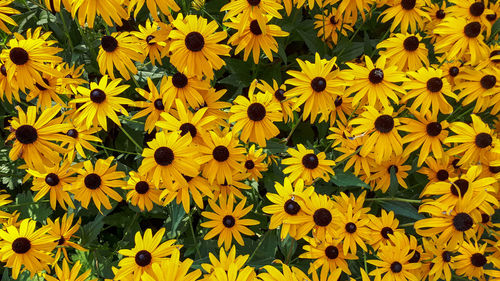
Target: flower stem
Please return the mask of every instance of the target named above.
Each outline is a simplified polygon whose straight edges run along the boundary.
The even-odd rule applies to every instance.
[[[121,130],[129,139],[139,150],[143,150],[143,147],[138,144],[132,137],[123,127],[124,126],[119,126]]]

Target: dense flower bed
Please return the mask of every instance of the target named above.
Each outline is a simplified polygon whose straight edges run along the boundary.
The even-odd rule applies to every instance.
[[[500,83],[500,3],[494,0],[62,0],[0,0],[0,91],[2,124],[0,157],[0,263],[3,267],[2,280],[86,281],[90,280],[177,281],[239,281],[434,280],[500,280],[500,143],[499,139]]]

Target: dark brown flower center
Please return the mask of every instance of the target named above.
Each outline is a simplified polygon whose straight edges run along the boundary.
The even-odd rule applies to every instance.
[[[459,73],[459,68],[455,66],[451,67],[450,67],[448,71],[449,75],[453,77],[456,77]]]
[[[228,228],[232,228],[235,224],[235,219],[234,217],[230,215],[226,215],[223,219],[222,222],[224,226]]]
[[[319,164],[319,160],[317,156],[313,153],[310,153],[303,156],[302,161],[303,166],[308,169],[315,169]]]
[[[442,89],[443,85],[441,78],[435,77],[433,77],[428,80],[426,84],[427,88],[429,91],[434,93],[438,92]]]
[[[15,47],[11,49],[9,53],[9,57],[12,62],[17,65],[23,65],[27,63],[29,59],[29,55],[27,51],[24,49],[19,47]]]
[[[500,173],[500,166],[489,166],[488,168],[490,172],[494,174],[499,173]]]
[[[89,173],[84,179],[84,183],[87,188],[93,190],[98,189],[101,185],[102,181],[100,176],[94,173]]]
[[[183,175],[183,177],[186,181],[186,182],[190,183],[189,182],[194,178],[189,176]]]
[[[135,187],[135,191],[139,194],[144,194],[148,192],[149,188],[149,184],[145,181],[140,181],[136,183]]]
[[[2,64],[0,68],[0,72],[3,76],[7,76],[7,74],[5,64]]]
[[[337,247],[333,246],[329,245],[331,246],[326,247],[325,251],[325,255],[329,258],[327,259],[336,259],[338,257],[339,253],[339,251]]]
[[[105,92],[100,89],[93,89],[90,93],[90,98],[92,102],[99,104],[105,101],[106,97],[106,96]]]
[[[485,9],[485,7],[484,3],[480,2],[474,2],[469,8],[470,14],[475,17],[478,17],[482,15]]]
[[[369,74],[369,81],[373,84],[378,84],[382,82],[384,78],[384,73],[382,69],[378,68],[375,68],[371,70]]]
[[[154,156],[154,158],[157,164],[163,166],[171,165],[174,160],[174,155],[173,150],[167,147],[160,147],[155,151]]]
[[[35,83],[35,86],[41,91],[43,91],[48,90],[46,88],[38,83]],[[45,78],[42,78],[43,82],[47,85],[49,85],[49,81]]]
[[[180,126],[181,133],[179,134],[182,136],[183,136],[189,132],[192,138],[196,137],[197,133],[197,129],[196,128],[193,124],[189,123],[185,123]]]
[[[436,173],[437,180],[438,179],[440,181],[446,181],[449,177],[449,172],[446,170],[442,169],[440,170]]]
[[[46,184],[48,184],[50,186],[54,186],[58,185],[60,181],[58,175],[54,173],[50,173],[46,175],[45,180]]]
[[[481,216],[481,223],[486,224],[490,221],[490,216],[488,214],[482,213]]]
[[[393,273],[398,273],[402,271],[402,267],[401,263],[400,263],[396,261],[391,264],[390,268]]]
[[[252,6],[256,6],[260,4],[261,0],[247,0],[248,3]]]
[[[172,84],[177,88],[183,88],[188,84],[188,80],[187,76],[181,73],[177,73],[173,75],[172,80]]]
[[[257,103],[252,103],[247,109],[247,114],[249,119],[256,122],[259,121],[263,120],[266,115],[266,110],[264,106],[260,103],[255,102]]]
[[[395,174],[398,173],[398,167],[395,165],[390,165],[387,169],[388,174],[391,174],[391,169],[393,169]]]
[[[481,30],[481,24],[478,22],[471,22],[464,27],[464,33],[467,37],[471,38],[475,38],[480,34]]]
[[[392,228],[388,227],[384,227],[380,232],[382,237],[385,239],[389,239],[389,236],[387,235],[391,234],[392,235],[394,233]]]
[[[374,125],[377,131],[378,131],[381,133],[387,133],[391,132],[394,127],[394,119],[389,115],[382,115],[378,117],[377,118]]]
[[[337,96],[334,102],[335,107],[340,107],[342,105],[343,101],[342,97],[338,96]]]
[[[157,99],[153,102],[153,104],[155,108],[156,109],[162,111],[164,111],[165,107],[164,106],[161,98]]]
[[[496,56],[500,56],[500,50],[495,50],[491,52],[489,56],[492,62],[496,63],[500,63],[500,58],[495,59],[491,59],[491,58],[492,58]],[[5,76],[6,76],[6,72],[4,75]],[[3,65],[2,65],[3,67],[5,66]],[[1,73],[3,74],[3,72]]]
[[[491,145],[493,140],[491,135],[487,133],[479,133],[475,138],[475,143],[477,147],[481,148],[485,148]]]
[[[407,262],[412,263],[416,263],[420,261],[421,255],[419,251],[415,250],[410,250],[410,253],[413,252],[413,254],[412,258]]]
[[[33,126],[29,125],[23,125],[16,129],[15,134],[17,140],[21,143],[26,145],[29,144],[33,143],[37,140],[38,136],[37,131]]]
[[[313,219],[316,225],[319,226],[323,227],[328,225],[331,223],[332,219],[332,215],[330,211],[324,208],[319,208],[321,209],[316,210],[313,215]]]
[[[19,237],[13,241],[12,246],[11,246],[13,251],[17,254],[24,254],[28,252],[31,248],[31,241],[24,237]]]
[[[458,213],[453,219],[453,224],[456,230],[463,232],[468,230],[472,228],[473,224],[473,220],[470,215],[469,215],[465,213]]]
[[[292,215],[296,215],[301,209],[300,205],[295,201],[290,199],[286,201],[284,205],[284,210],[287,214]]]
[[[406,10],[412,10],[416,5],[416,0],[402,0],[401,3],[402,8]]]
[[[229,158],[230,154],[229,150],[224,146],[220,145],[216,147],[213,150],[212,154],[214,159],[219,162],[223,162],[227,160]]]
[[[497,14],[495,13],[491,13],[493,14],[488,14],[487,13],[486,18],[489,22],[493,22],[496,21],[497,17]]]
[[[250,170],[254,168],[255,166],[254,162],[251,160],[246,160],[245,164],[244,165],[247,170]]]
[[[403,45],[405,49],[405,50],[409,51],[413,51],[417,50],[419,45],[419,41],[417,37],[415,36],[410,36],[404,40]]]
[[[198,32],[194,31],[186,35],[185,40],[185,44],[187,49],[193,52],[197,52],[202,50],[205,44],[205,41],[203,35]]]
[[[66,135],[76,139],[77,138],[79,133],[78,132],[76,129],[71,129],[69,130],[68,130],[66,134],[68,134]]]
[[[250,31],[255,35],[261,35],[262,33],[262,31],[257,20],[252,20],[250,24]]]
[[[311,82],[311,86],[314,91],[317,92],[321,92],[325,90],[326,86],[327,86],[326,81],[323,77],[315,77]]]
[[[66,240],[62,235],[59,240],[57,240],[59,246],[64,244]]]
[[[101,45],[104,51],[108,52],[112,52],[115,51],[118,46],[118,42],[114,37],[110,36],[103,36],[101,39]]]
[[[426,125],[426,131],[428,135],[433,137],[437,136],[441,133],[442,129],[442,127],[440,123],[436,122],[432,122]]]
[[[348,222],[345,226],[345,228],[346,232],[351,233],[351,234],[356,232],[357,228],[356,224],[352,223],[353,222]]]
[[[487,263],[487,259],[486,258],[483,254],[479,253],[476,253],[472,255],[470,259],[473,266],[474,265],[476,267],[482,267]]]
[[[444,18],[446,14],[445,14],[444,10],[440,9],[436,12],[435,16],[436,14],[436,18],[441,19],[443,19]]]
[[[282,101],[286,99],[285,95],[285,91],[283,89],[279,89],[275,91],[274,95],[277,100],[281,102]]]
[[[151,263],[152,259],[152,257],[151,253],[145,250],[140,250],[142,251],[137,252],[135,256],[135,261],[137,265],[143,267],[147,266]]]
[[[156,43],[150,41],[152,40],[156,37],[152,35],[148,35],[146,38],[146,41],[148,45],[153,45]]]
[[[441,255],[443,261],[446,262],[450,262],[451,260],[451,252],[447,251],[443,251]]]
[[[467,180],[463,179],[459,179],[457,180],[451,184],[450,190],[453,195],[455,196],[459,196],[459,195],[463,197],[466,192],[468,191],[469,183]]]
[[[480,83],[483,88],[487,90],[493,88],[495,85],[497,81],[496,77],[492,75],[486,75],[481,78]]]
[[[336,25],[339,21],[335,18],[336,17],[332,15],[330,18],[330,22],[332,25]]]

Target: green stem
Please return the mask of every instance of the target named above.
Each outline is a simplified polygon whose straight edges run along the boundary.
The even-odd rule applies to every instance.
[[[197,255],[201,258],[201,256],[198,245],[198,239],[197,239],[195,234],[194,231],[192,219],[192,212],[194,211],[191,211],[189,215],[189,221],[190,229],[195,246]]]
[[[414,225],[414,222],[410,222],[412,223],[408,223],[399,225],[399,227],[409,227]]]
[[[47,203],[50,201],[48,200],[41,200],[37,201],[24,203],[18,203],[20,204],[7,205],[1,207],[3,208],[15,208],[23,206],[27,206],[34,205],[38,204]]]
[[[267,231],[265,235],[261,236],[261,238],[257,246],[250,256],[248,260],[250,262],[260,247],[262,246],[263,242],[270,231]]]
[[[62,10],[61,11],[59,14],[62,20],[63,26],[63,28],[65,32],[68,39],[69,47],[70,45],[71,50],[73,50],[73,44],[70,35],[70,31],[69,33],[68,27],[66,23],[65,17]]]
[[[292,129],[287,137],[285,141],[285,143],[288,143],[292,135],[297,128],[300,123],[301,123],[303,116],[304,112],[303,114],[303,111],[299,118],[297,122],[292,128]]]
[[[394,201],[410,203],[418,204],[422,203],[422,200],[415,199],[397,198],[368,198],[364,200],[367,201]]]
[[[119,126],[121,130],[129,139],[138,149],[142,151],[143,149],[143,147],[138,144],[132,137],[123,127],[124,126]]]
[[[97,144],[93,144],[96,146],[102,148],[106,150],[128,154],[135,155],[141,155],[140,153],[134,152],[125,151],[112,148],[107,147],[102,145]]]

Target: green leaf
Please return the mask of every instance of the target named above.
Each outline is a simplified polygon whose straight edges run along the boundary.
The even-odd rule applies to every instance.
[[[349,172],[347,173],[344,172],[340,169],[336,170],[335,171],[335,175],[331,177],[330,183],[331,182],[338,186],[343,187],[364,187],[369,188],[369,185],[368,185],[360,179],[353,174]]]
[[[17,195],[16,198],[16,204],[20,205],[17,210],[21,211],[21,218],[31,218],[36,221],[41,222],[45,222],[46,219],[51,215],[53,211],[50,206],[49,202],[33,202],[34,195],[31,191],[27,191]]]
[[[389,195],[394,196],[398,190],[400,186],[400,185],[397,179],[396,172],[396,167],[394,166],[395,167],[390,167],[390,180]]]
[[[308,47],[312,54],[319,53],[321,57],[325,56],[324,50],[326,49],[325,47],[325,43],[318,37],[317,37],[315,32],[310,32],[314,30],[313,22],[314,22],[311,18],[311,20],[304,20],[298,28],[297,31],[299,35],[303,40]]]
[[[177,235],[177,230],[185,215],[186,214],[182,205],[183,204],[175,204],[175,202],[171,202],[169,205],[170,215],[170,220],[168,224],[167,222],[167,229],[170,230],[167,234],[170,238],[175,238]]]
[[[95,219],[95,220],[84,225],[80,228],[81,236],[80,234],[81,239],[81,243],[83,246],[88,245],[89,245],[96,240],[104,225],[103,218],[104,220],[104,216],[100,215],[98,215]]]
[[[424,217],[423,215],[419,214],[416,208],[410,204],[406,202],[394,201],[379,201],[380,205],[387,211],[391,211],[392,210],[397,215],[406,217],[411,218],[417,220],[423,219]]]

